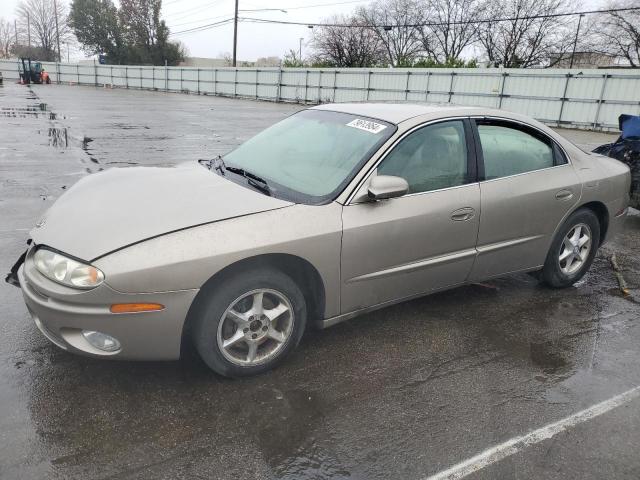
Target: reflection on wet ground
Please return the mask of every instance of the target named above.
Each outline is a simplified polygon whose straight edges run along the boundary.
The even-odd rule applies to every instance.
[[[68,148],[68,139],[67,128],[53,127],[49,127],[48,131],[49,141],[49,145],[54,147],[63,148]]]
[[[602,249],[590,274],[576,287],[560,291],[543,288],[529,275],[518,275],[452,290],[369,314],[324,331],[308,332],[299,348],[281,368],[259,377],[235,381],[214,376],[191,351],[181,362],[153,363],[108,362],[73,356],[52,346],[35,328],[15,287],[0,286],[0,478],[107,478],[360,479],[423,478],[505,440],[571,414],[640,383],[640,327],[638,323],[640,290],[640,215],[632,215],[622,236]],[[168,165],[220,153],[298,107],[246,101],[74,87],[13,88],[10,95],[0,96],[0,107],[29,108],[33,102],[46,103],[45,112],[55,112],[58,117],[0,117],[2,190],[0,194],[0,271],[7,271],[22,251],[29,230],[44,210],[84,173],[112,164]],[[489,478],[632,478],[640,469],[637,448],[640,444],[639,404],[632,404],[616,413],[616,431],[593,446],[606,428],[599,423],[583,425],[585,431],[570,442],[544,444],[548,456],[561,446],[563,454],[550,474],[542,464],[500,462]],[[630,289],[629,297],[621,296],[608,259],[614,251]],[[580,456],[581,446],[590,441],[592,457],[604,460],[592,464]],[[66,148],[40,141],[51,128]]]

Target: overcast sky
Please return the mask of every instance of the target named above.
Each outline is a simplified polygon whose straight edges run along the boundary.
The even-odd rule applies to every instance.
[[[233,25],[229,24],[198,32],[179,34],[179,32],[233,17],[234,0],[163,0],[163,16],[173,33],[177,34],[171,38],[181,41],[187,46],[190,56],[203,57],[217,57],[232,51],[233,35]],[[308,44],[312,31],[305,26],[293,26],[273,24],[240,23],[238,29],[238,60],[254,60],[259,57],[276,56],[281,57],[290,49],[298,50],[300,38],[303,38],[303,56],[310,50]],[[240,9],[282,9],[288,12],[267,11],[240,12],[239,16],[280,20],[308,22],[316,22],[335,14],[347,14],[358,6],[369,4],[371,0],[240,0]],[[15,9],[20,0],[0,0],[0,16],[9,19],[15,18]],[[603,0],[576,0],[580,9],[587,9],[597,7],[603,4]],[[71,56],[77,58],[80,54],[74,54],[72,49]]]
[[[252,23],[240,23],[238,27],[238,60],[254,60],[259,57],[276,56],[281,57],[290,49],[299,50],[299,39],[303,38],[303,56],[306,51],[311,32],[306,26],[264,25]],[[274,11],[240,12],[239,16],[294,21],[318,21],[334,14],[348,13],[358,6],[367,4],[372,0],[240,0],[239,9],[281,8],[288,13]],[[163,17],[173,33],[233,17],[234,7],[234,0],[163,0]],[[175,35],[171,39],[180,40],[187,46],[190,56],[205,57],[219,57],[223,53],[232,51],[233,37],[233,25],[229,24],[199,32]],[[0,0],[0,17],[11,20],[15,17],[15,9],[20,0]],[[58,0],[69,5],[70,1]]]

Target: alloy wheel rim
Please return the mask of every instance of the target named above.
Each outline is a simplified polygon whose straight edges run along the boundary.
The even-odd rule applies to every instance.
[[[293,309],[290,302],[285,295],[275,290],[269,289],[257,289],[246,293],[235,299],[225,311],[218,325],[217,334],[217,342],[219,349],[225,358],[236,365],[251,366],[263,364],[274,358],[282,349],[290,337],[293,329],[294,319]]]
[[[560,269],[565,275],[571,275],[578,271],[586,262],[591,250],[592,238],[592,234],[590,228],[585,224],[580,223],[571,228],[563,240],[560,249],[558,258]]]

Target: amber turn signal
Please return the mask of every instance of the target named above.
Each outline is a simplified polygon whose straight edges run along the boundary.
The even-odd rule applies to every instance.
[[[155,311],[164,310],[164,305],[153,303],[128,303],[126,304],[115,304],[111,305],[110,309],[111,313],[133,313]]]

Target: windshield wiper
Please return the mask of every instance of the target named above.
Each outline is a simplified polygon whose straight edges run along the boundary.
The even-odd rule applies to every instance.
[[[225,173],[226,166],[223,159],[221,155],[217,155],[217,156],[211,159],[207,160],[202,159],[198,160],[200,164],[206,166],[210,170],[215,170],[219,172],[224,177]]]
[[[248,184],[268,195],[271,196],[271,190],[266,180],[255,174],[247,171],[242,168],[234,166],[227,166],[224,161],[222,156],[219,155],[214,158],[207,161],[203,160],[200,161],[201,164],[205,164],[208,169],[217,171],[221,176],[225,176],[227,171],[237,174],[245,178]]]
[[[271,195],[271,190],[268,184],[268,182],[261,177],[253,173],[247,171],[242,168],[233,166],[226,166],[220,157],[220,160],[225,170],[235,173],[242,176],[246,179],[248,184],[268,195]]]

